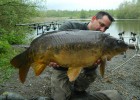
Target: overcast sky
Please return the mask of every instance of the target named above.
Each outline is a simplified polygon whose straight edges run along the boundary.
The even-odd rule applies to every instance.
[[[115,9],[119,7],[117,6],[121,5],[119,4],[125,1],[133,1],[131,0],[47,0],[47,9],[50,10],[50,9],[53,10],[51,9],[56,10],[83,10],[81,9],[86,10],[98,10],[105,9],[103,10],[108,9]]]

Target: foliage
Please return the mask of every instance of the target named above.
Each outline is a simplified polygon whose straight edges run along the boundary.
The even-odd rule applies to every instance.
[[[4,34],[3,37],[3,39],[7,40],[9,44],[13,45],[14,44],[20,44],[24,43],[24,39],[22,39],[26,37],[26,34],[19,34],[18,32],[12,31],[8,34]]]
[[[80,18],[84,19],[85,17],[86,19],[86,11],[82,10],[81,10],[80,14]]]
[[[9,41],[4,40],[0,40],[0,55],[2,53],[6,53],[7,51],[11,49],[11,47],[8,42]]]
[[[140,0],[135,1],[135,0],[132,1],[134,2],[130,2],[126,1],[121,4],[120,5],[118,9],[117,10],[117,16],[115,16],[119,19],[139,19],[140,17]]]
[[[24,43],[24,40],[27,34],[28,32],[29,34],[27,27],[20,27],[16,26],[16,24],[23,23],[29,23],[32,17],[36,15],[38,11],[37,10],[35,4],[31,2],[27,2],[27,0],[0,0],[0,82],[10,77],[11,73],[13,72],[13,68],[9,67],[11,66],[9,62],[10,62],[10,59],[18,52],[16,52],[12,49],[11,44],[19,44]]]
[[[23,41],[25,37],[27,34],[26,35],[27,29],[28,28],[19,27],[21,28],[17,27],[16,28],[16,24],[23,23],[27,23],[27,22],[29,23],[31,18],[37,14],[36,6],[32,3],[27,2],[23,0],[1,0],[0,3],[0,23],[1,21],[0,26],[0,34],[4,35],[4,39],[8,39],[6,40],[11,44],[19,44],[23,43]]]
[[[7,49],[7,53],[1,53],[0,56],[0,83],[10,78],[10,77],[14,71],[14,69],[15,68],[11,67],[10,63],[10,59],[15,55],[18,53],[14,51],[16,50],[11,49]]]
[[[41,17],[67,17],[72,19],[73,18],[90,18],[98,12],[100,10],[87,10],[89,11],[83,10],[79,11],[75,10],[76,11],[61,10],[48,10],[46,11],[40,11],[38,16]],[[105,10],[110,12],[113,10]]]
[[[31,18],[34,14],[35,16],[36,11],[35,13],[35,8],[33,7],[29,7],[31,6],[27,4],[22,2],[22,0],[2,0],[0,3],[0,22],[2,23],[0,23],[3,28],[8,30],[11,31],[8,29],[14,29],[14,26],[18,23],[22,23],[29,22],[30,16]]]
[[[19,51],[15,51],[8,42],[7,40],[3,39],[1,39],[0,42],[0,83],[7,79],[9,79],[9,78],[12,74],[14,70],[15,69],[11,67],[10,60],[12,57],[19,53]]]

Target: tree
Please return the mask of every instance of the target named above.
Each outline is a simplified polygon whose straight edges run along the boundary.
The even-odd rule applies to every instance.
[[[36,5],[32,4],[34,3],[28,3],[24,1],[26,0],[1,0],[0,3],[0,33],[8,42],[13,44],[14,43],[18,43],[20,41],[21,44],[22,40],[26,35],[25,33],[27,33],[26,27],[20,27],[20,28],[15,26],[16,24],[29,22],[31,18],[37,14]],[[15,40],[11,38],[16,38],[14,39],[17,41],[13,42]],[[12,40],[12,42],[9,41]]]
[[[120,5],[118,9],[117,8],[118,13],[117,14],[117,18],[119,18],[124,19],[122,18],[127,19],[125,18],[130,19],[138,19],[140,15],[140,0],[133,0],[133,2],[127,2],[129,1],[124,2],[121,4]]]
[[[80,18],[81,18],[85,19],[86,17],[86,12],[83,10],[81,10],[80,13]]]

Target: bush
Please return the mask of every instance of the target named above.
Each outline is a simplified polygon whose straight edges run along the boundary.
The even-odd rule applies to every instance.
[[[21,33],[17,34],[19,33],[12,31],[11,33],[5,34],[3,35],[3,39],[7,40],[9,44],[13,45],[14,44],[20,44],[24,43],[24,41],[25,35],[24,35]]]
[[[3,28],[0,28],[0,37],[7,32]],[[0,38],[1,39],[1,38]]]
[[[6,53],[7,51],[11,49],[11,47],[9,43],[7,42],[9,41],[4,40],[0,40],[0,55],[2,53]]]
[[[6,49],[9,50],[5,52],[7,53],[0,53],[0,83],[4,82],[5,80],[9,79],[14,72],[15,71],[14,67],[11,67],[10,60],[17,54],[14,49],[9,49],[11,50]]]

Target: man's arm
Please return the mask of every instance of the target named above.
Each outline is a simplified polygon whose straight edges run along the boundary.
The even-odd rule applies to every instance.
[[[65,31],[69,29],[73,29],[73,26],[71,22],[64,22],[66,23],[62,24],[58,30]]]

